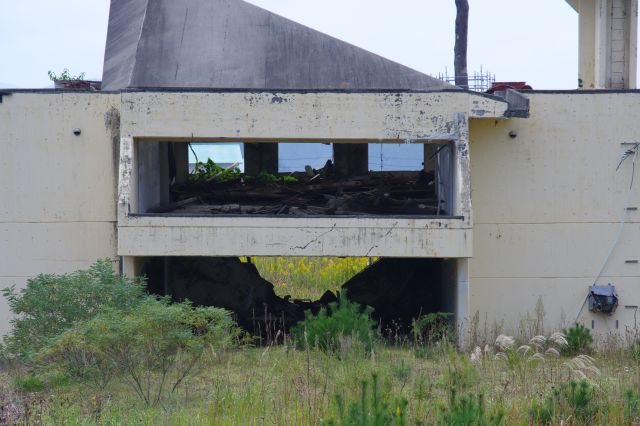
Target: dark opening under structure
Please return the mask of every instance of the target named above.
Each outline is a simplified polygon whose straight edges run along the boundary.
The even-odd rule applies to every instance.
[[[334,292],[328,291],[318,300],[295,300],[284,294],[277,294],[272,283],[263,278],[255,265],[233,257],[150,257],[138,259],[142,273],[148,277],[148,288],[151,293],[170,296],[175,300],[190,299],[195,305],[223,307],[234,312],[239,324],[248,330],[257,334],[271,327],[271,331],[284,330],[303,319],[305,310],[317,311],[338,298]],[[339,291],[346,291],[349,299],[361,305],[371,306],[374,310],[373,316],[379,323],[385,334],[410,331],[412,320],[429,313],[440,312],[454,313],[456,273],[455,260],[414,258],[382,258],[373,262],[344,283],[335,283]]]

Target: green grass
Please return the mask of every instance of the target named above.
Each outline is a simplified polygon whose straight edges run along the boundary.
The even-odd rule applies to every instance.
[[[335,398],[339,394],[344,401],[358,401],[363,381],[377,373],[381,393],[389,402],[401,397],[407,400],[406,412],[407,424],[433,424],[448,403],[452,387],[464,395],[483,395],[487,413],[502,409],[509,424],[530,424],[529,411],[533,400],[540,401],[554,390],[561,388],[576,375],[565,364],[567,358],[548,358],[543,365],[531,365],[521,374],[510,374],[507,364],[490,355],[474,366],[468,361],[469,356],[446,349],[437,350],[433,358],[417,358],[411,348],[379,347],[374,355],[336,358],[314,349],[300,351],[284,346],[263,348],[246,348],[223,353],[204,361],[202,373],[181,387],[156,407],[149,407],[138,400],[125,384],[114,381],[101,392],[82,384],[59,384],[55,387],[37,392],[29,392],[13,386],[15,379],[11,373],[1,373],[0,404],[17,408],[19,421],[41,419],[44,424],[185,424],[229,425],[248,424],[270,424],[285,425],[320,424],[322,420],[337,417]],[[602,374],[590,376],[597,410],[591,421],[595,424],[630,424],[631,420],[625,417],[625,391],[640,388],[640,368],[631,358],[622,357],[597,361]],[[571,413],[568,407],[556,420],[565,420],[565,424],[572,424]]]

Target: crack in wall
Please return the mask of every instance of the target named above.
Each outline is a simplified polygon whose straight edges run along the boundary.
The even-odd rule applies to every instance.
[[[398,223],[397,220],[391,227],[380,239],[381,240],[382,240],[392,233],[392,231],[397,227]],[[380,245],[376,244],[369,248],[369,249],[365,255],[364,257],[369,257],[370,253],[375,249],[379,247],[379,246]]]
[[[310,245],[315,242],[316,242],[322,237],[326,235],[335,230],[337,223],[334,223],[330,229],[318,235],[311,240],[309,242],[302,246],[295,246],[291,248],[291,250],[298,249],[304,250]]]

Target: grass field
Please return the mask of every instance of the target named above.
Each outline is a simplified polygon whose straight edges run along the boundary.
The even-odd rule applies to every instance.
[[[122,376],[113,380],[103,388],[44,369],[30,369],[19,363],[6,366],[0,373],[0,424],[109,425],[129,424],[162,425],[445,425],[609,424],[614,425],[640,424],[640,350],[625,349],[620,345],[608,344],[606,353],[589,353],[594,358],[578,353],[566,356],[561,336],[511,338],[493,335],[484,337],[471,347],[459,352],[446,338],[430,344],[411,338],[376,344],[373,350],[365,350],[347,335],[342,337],[337,351],[326,353],[310,345],[300,348],[287,342],[279,346],[257,347],[246,341],[237,348],[207,350],[196,366],[195,374],[154,403],[145,403]],[[367,259],[322,259],[255,259],[258,268],[276,285],[277,292],[299,298],[317,298],[327,289],[335,290],[340,284],[366,266]],[[154,387],[162,379],[158,376],[149,376],[144,386]]]
[[[317,424],[340,417],[336,401],[338,395],[344,400],[358,402],[362,396],[362,382],[367,380],[370,393],[372,374],[378,377],[380,401],[386,403],[389,412],[403,415],[406,424],[437,424],[451,404],[450,399],[452,389],[461,397],[483,395],[486,415],[503,411],[507,424],[534,424],[530,413],[535,401],[540,402],[585,373],[592,393],[581,402],[560,402],[552,424],[632,424],[638,421],[638,396],[624,397],[631,390],[640,388],[640,371],[637,364],[623,354],[594,360],[600,371],[576,373],[576,366],[567,366],[569,359],[555,358],[514,368],[491,355],[474,365],[467,356],[442,347],[425,357],[410,348],[380,347],[373,356],[354,353],[341,358],[313,350],[299,351],[280,346],[264,348],[244,348],[213,356],[201,365],[201,373],[171,394],[158,406],[145,406],[124,383],[114,382],[101,392],[83,384],[60,383],[53,389],[36,392],[18,391],[13,386],[13,379],[7,372],[2,375],[1,395],[5,419],[30,424],[106,424],[263,425],[296,425]],[[406,409],[400,402],[406,400]]]

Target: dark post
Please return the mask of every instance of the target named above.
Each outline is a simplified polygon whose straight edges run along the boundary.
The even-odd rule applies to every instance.
[[[266,143],[244,143],[244,171],[247,175],[256,176],[261,172],[265,172],[273,174],[278,174],[278,143]]]
[[[454,67],[455,71],[455,84],[461,88],[468,89],[467,52],[468,26],[469,5],[467,0],[455,0],[456,8],[457,9],[455,25]]]
[[[333,143],[333,153],[335,168],[337,175],[344,178],[354,176],[362,176],[368,174],[368,143]]]

